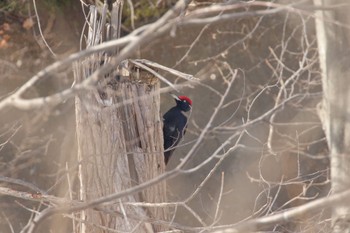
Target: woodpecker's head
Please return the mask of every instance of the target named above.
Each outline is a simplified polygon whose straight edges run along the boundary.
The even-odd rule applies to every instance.
[[[190,110],[192,107],[192,101],[189,97],[185,96],[177,96],[173,94],[171,94],[174,99],[175,99],[177,107],[179,107],[182,111],[186,112]]]

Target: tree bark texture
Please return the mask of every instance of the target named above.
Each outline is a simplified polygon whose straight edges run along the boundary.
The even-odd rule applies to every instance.
[[[95,89],[86,94],[76,96],[76,116],[80,188],[80,200],[88,201],[124,190],[153,178],[164,172],[165,168],[163,153],[162,125],[160,115],[159,81],[147,72],[137,68],[125,61],[107,76],[101,77]],[[135,193],[126,197],[105,204],[93,209],[87,209],[80,213],[80,222],[77,222],[77,232],[107,232],[115,230],[123,232],[156,232],[166,229],[165,225],[156,224],[157,220],[166,220],[167,209],[163,207],[142,207],[129,205],[134,202],[158,203],[166,201],[166,186],[163,182],[145,189],[142,193]],[[106,54],[95,54],[75,65],[75,79],[77,83],[81,82],[99,68],[101,64],[108,61]]]
[[[350,67],[349,63],[350,59],[350,31],[348,27],[350,24],[349,5],[349,1],[345,0],[314,0],[314,3],[319,6],[343,5],[340,7],[335,7],[331,10],[318,11],[316,20],[317,36],[321,66],[323,75],[322,79],[323,89],[323,98],[322,102],[319,106],[319,113],[327,139],[330,153],[332,191],[336,193],[350,188]],[[342,205],[334,206],[332,219],[333,227],[333,232],[350,232],[350,203],[344,202]]]
[[[155,177],[164,172],[165,168],[163,154],[163,142],[160,115],[159,101],[159,83],[152,84],[142,81],[134,82],[131,77],[124,77],[123,81],[115,82],[113,92],[109,90],[107,96],[113,99],[111,106],[105,106],[102,101],[96,99],[106,95],[97,90],[76,98],[76,114],[78,149],[78,155],[81,166],[80,172],[81,194],[81,200],[88,201],[121,191]],[[142,229],[144,225],[139,223],[149,219],[166,220],[166,208],[141,208],[123,204],[127,202],[140,202],[157,203],[166,201],[165,182],[145,189],[141,194],[135,194],[108,204],[105,212],[93,210],[84,210],[83,220],[87,222],[85,232],[98,232],[96,225],[129,232],[137,226],[141,229],[136,232],[147,232]],[[163,228],[155,225],[153,229],[159,229]],[[83,75],[77,78],[84,78]],[[142,76],[143,72],[138,73]]]

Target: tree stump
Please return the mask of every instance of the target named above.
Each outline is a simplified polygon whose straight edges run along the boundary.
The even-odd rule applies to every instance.
[[[121,191],[153,178],[165,171],[165,167],[163,155],[163,145],[162,128],[160,116],[159,81],[148,73],[124,62],[122,67],[116,71],[117,75],[112,76],[105,87],[101,87],[81,96],[76,97],[76,114],[78,149],[78,159],[80,163],[80,198],[84,201],[88,201]],[[137,193],[108,204],[106,211],[88,209],[83,212],[81,218],[86,224],[81,224],[80,232],[103,232],[105,228],[109,228],[124,231],[130,231],[138,227],[137,232],[150,232],[145,229],[151,225],[142,223],[150,219],[157,220],[166,220],[166,208],[144,208],[132,206],[124,203],[138,202],[157,203],[166,201],[166,187],[164,182],[148,188],[140,194]],[[95,62],[89,58],[74,70],[91,70],[91,64]],[[76,72],[76,82],[80,82],[86,77]],[[153,229],[157,231],[165,228],[159,225],[153,225]]]
[[[75,104],[76,110],[76,121],[78,148],[79,174],[79,192],[80,200],[88,202],[105,196],[123,191],[158,176],[165,171],[163,148],[163,136],[160,115],[159,80],[148,72],[137,67],[126,60],[115,66],[111,61],[117,50],[114,50],[93,54],[85,59],[74,64],[74,75],[76,83],[80,83],[97,71],[103,66],[108,67],[109,73],[100,75],[96,88],[92,88],[87,94],[77,96]],[[135,193],[94,208],[87,209],[81,212],[77,223],[75,228],[78,233],[115,231],[128,232],[155,232],[166,230],[167,226],[161,225],[159,221],[167,220],[167,209],[163,207],[144,207],[132,204],[136,202],[155,203],[166,202],[166,182],[161,182],[156,185],[151,186],[139,193]],[[119,38],[120,17],[123,1],[118,1],[113,4],[112,17],[112,30],[105,30],[107,14],[107,5],[105,4],[100,16],[95,6],[90,7],[90,18],[88,34],[86,43],[88,48],[101,43],[106,37]]]
[[[165,171],[163,148],[162,123],[160,117],[160,111],[159,80],[146,71],[136,67],[126,60],[106,75],[99,78],[96,88],[76,97],[76,121],[78,148],[79,174],[79,196],[81,201],[89,201],[122,191],[144,182],[157,176]],[[76,232],[108,232],[108,230],[115,230],[127,232],[155,232],[166,230],[165,226],[156,221],[167,220],[167,209],[163,207],[143,207],[131,204],[135,202],[158,203],[166,201],[166,185],[164,181],[156,185],[149,187],[140,193],[136,193],[92,209],[87,209],[81,212],[79,217],[80,221],[76,222]],[[109,61],[111,56],[106,53],[94,54],[74,65],[74,74],[76,83],[80,83]],[[98,23],[96,9],[92,8],[89,33],[87,43],[88,47],[101,43],[103,29],[95,30],[102,20]]]

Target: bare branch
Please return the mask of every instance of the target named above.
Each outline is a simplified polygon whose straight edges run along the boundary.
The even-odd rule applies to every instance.
[[[225,229],[212,231],[218,233],[228,233],[249,232],[256,231],[265,227],[270,226],[275,224],[286,223],[291,221],[296,218],[301,217],[303,214],[318,211],[326,208],[330,208],[334,206],[334,205],[338,205],[345,201],[349,201],[350,190],[347,190],[340,193],[334,194],[328,197],[320,198],[318,199],[297,207],[264,217],[253,219],[236,225],[224,227],[217,227],[220,228],[227,228]]]

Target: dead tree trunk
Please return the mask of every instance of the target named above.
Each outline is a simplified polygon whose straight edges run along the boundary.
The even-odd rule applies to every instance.
[[[155,177],[165,171],[165,165],[163,159],[163,143],[160,114],[159,83],[157,79],[148,73],[131,65],[126,60],[117,69],[100,79],[98,87],[87,94],[76,97],[76,117],[78,148],[80,191],[80,200],[89,201],[109,194],[116,193]],[[141,193],[137,193],[93,209],[87,209],[80,213],[80,220],[77,224],[76,232],[108,232],[108,229],[129,232],[157,232],[167,228],[163,225],[157,224],[157,220],[167,220],[166,209],[157,207],[149,208],[131,205],[135,202],[157,203],[166,201],[165,182],[148,188]],[[107,54],[95,54],[75,65],[75,78],[77,83],[81,82],[99,68],[101,64],[108,62]],[[95,31],[89,29],[88,44],[93,45],[100,43],[101,34],[90,35]],[[95,12],[93,8],[91,15],[96,18],[89,21],[93,29],[98,24]]]
[[[350,188],[350,67],[349,63],[350,59],[350,54],[349,50],[350,44],[350,32],[348,28],[343,25],[350,25],[350,20],[348,0],[314,0],[315,4],[319,6],[343,5],[340,7],[335,7],[331,10],[319,11],[316,22],[320,62],[323,74],[323,98],[319,111],[323,126],[325,131],[330,152],[331,166],[331,173],[332,191],[336,193]],[[333,232],[350,232],[350,204],[345,201],[342,205],[334,206],[332,218],[333,226]]]

